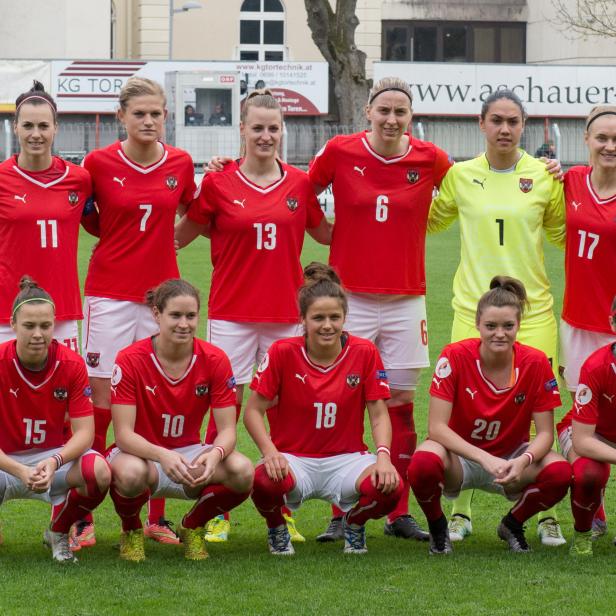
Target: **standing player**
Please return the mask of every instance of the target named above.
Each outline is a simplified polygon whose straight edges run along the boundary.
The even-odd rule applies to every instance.
[[[108,489],[111,477],[108,465],[100,455],[89,449],[94,433],[90,392],[85,367],[80,356],[54,339],[54,304],[49,294],[25,275],[20,282],[20,291],[13,303],[11,321],[16,339],[0,344],[0,422],[0,503],[13,499],[40,499],[53,505],[50,527],[45,532],[44,541],[51,549],[54,560],[61,562],[76,562],[69,548],[68,532],[75,521],[102,502]],[[70,418],[72,436],[64,443],[65,414]]]
[[[571,494],[571,504],[574,520],[574,533],[570,553],[575,556],[593,556],[592,540],[601,535],[593,532],[598,510],[602,507],[603,495],[610,473],[610,464],[616,464],[616,423],[614,417],[614,410],[616,390],[616,342],[611,342],[597,350],[588,357],[581,368],[578,387],[575,396],[573,407],[558,425],[557,430],[561,450],[573,467],[573,484]],[[609,321],[612,332],[616,334],[616,296],[612,301]]]
[[[187,282],[178,279],[165,281],[148,297],[161,333],[130,345],[118,354],[111,381],[113,423],[117,446],[109,454],[114,477],[111,492],[116,510],[122,521],[120,557],[127,560],[140,561],[145,559],[140,509],[150,496],[196,499],[194,506],[184,517],[179,530],[187,560],[201,560],[207,557],[204,540],[204,524],[220,512],[228,511],[248,498],[252,486],[253,470],[249,459],[236,451],[235,384],[228,358],[220,349],[195,338],[200,302],[197,290]],[[211,447],[200,445],[200,432],[204,417],[211,406],[218,434]]]
[[[551,242],[564,246],[565,228],[562,184],[549,175],[544,164],[518,148],[527,116],[519,97],[509,90],[498,90],[486,99],[481,110],[480,127],[486,138],[486,152],[474,159],[457,164],[450,169],[431,208],[428,228],[430,232],[445,230],[459,217],[461,238],[461,259],[453,284],[453,298],[454,318],[452,332],[452,342],[472,337],[475,330],[474,312],[477,301],[493,276],[503,272],[522,281],[528,292],[530,308],[521,326],[519,340],[544,352],[555,370],[557,365],[557,326],[552,310],[553,300],[544,264],[543,245],[543,230]],[[471,517],[471,490],[455,501],[450,524],[451,540],[461,540],[472,532]],[[565,541],[553,511],[546,511],[539,522],[538,532],[545,545],[562,545]]]
[[[34,276],[46,288],[50,289],[56,303],[56,324],[54,337],[74,350],[78,350],[78,321],[82,316],[77,265],[77,249],[80,220],[94,210],[91,203],[91,183],[88,171],[52,155],[53,141],[58,128],[56,103],[39,82],[35,81],[34,87],[17,98],[14,125],[14,130],[21,152],[0,164],[0,305],[0,343],[14,338],[15,334],[9,323],[11,315],[12,289],[16,288],[22,275],[27,274]]]
[[[208,311],[208,338],[211,343],[223,349],[230,359],[237,382],[237,417],[240,413],[244,386],[251,381],[254,366],[259,363],[269,347],[275,340],[295,335],[298,321],[297,291],[302,283],[301,253],[306,229],[318,242],[329,243],[329,228],[317,201],[311,183],[305,173],[278,160],[277,155],[282,134],[283,119],[280,105],[268,90],[250,93],[242,109],[240,128],[245,152],[240,164],[231,163],[224,172],[209,174],[203,180],[198,197],[176,228],[176,237],[181,248],[205,231],[210,237],[213,269]],[[212,532],[220,540],[226,539],[230,525],[225,519]],[[216,431],[208,430],[206,442],[211,443]],[[295,539],[303,540],[300,534]]]
[[[193,162],[186,152],[162,143],[166,113],[166,97],[160,85],[148,79],[130,78],[120,92],[118,118],[127,131],[127,139],[86,155],[83,166],[91,173],[95,198],[100,218],[100,240],[93,251],[85,284],[83,341],[85,358],[92,387],[96,428],[95,449],[104,452],[110,416],[110,376],[117,352],[135,341],[157,332],[157,325],[144,299],[146,292],[164,280],[179,277],[173,240],[173,231],[176,213],[183,210],[192,199],[195,191]],[[177,543],[178,539],[164,519],[164,502],[150,512],[146,535],[163,543]],[[89,525],[80,529],[78,539],[91,536],[94,530]]]
[[[387,517],[384,533],[398,537],[427,540],[428,536],[408,513],[409,486],[406,477],[406,470],[416,444],[413,411],[414,392],[421,368],[429,365],[425,300],[425,243],[426,223],[433,191],[452,164],[446,153],[430,143],[418,140],[407,133],[412,117],[412,96],[408,83],[397,78],[385,78],[376,83],[370,93],[365,113],[372,129],[354,135],[338,136],[330,140],[311,162],[309,175],[319,193],[331,183],[335,200],[335,223],[331,245],[330,264],[339,272],[344,286],[349,292],[348,330],[354,334],[374,341],[383,359],[391,387],[391,398],[387,401],[392,427],[392,461],[405,483],[399,506]],[[317,539],[324,541],[342,538],[341,512],[335,512],[328,530]]]
[[[391,426],[384,401],[389,395],[389,388],[378,352],[372,342],[346,334],[343,329],[347,308],[346,296],[339,285],[339,279],[331,268],[314,262],[305,270],[306,283],[299,292],[299,303],[304,335],[275,342],[264,357],[251,384],[253,392],[247,404],[244,421],[247,429],[261,451],[264,460],[256,467],[253,501],[267,522],[269,550],[273,555],[292,555],[294,551],[282,510],[285,504],[295,510],[307,499],[319,498],[335,504],[345,513],[344,536],[346,553],[366,553],[365,522],[369,519],[378,519],[395,507],[401,492],[399,476],[390,459]],[[369,454],[363,440],[365,409],[367,405],[377,456]],[[275,421],[268,436],[264,420],[267,409],[276,398],[277,402]]]
[[[571,479],[571,466],[560,455],[551,450],[554,429],[553,410],[561,404],[557,384],[544,352],[515,342],[527,298],[524,286],[515,279],[497,276],[490,283],[490,290],[480,298],[476,311],[476,324],[481,339],[467,339],[446,346],[437,362],[430,390],[429,427],[430,438],[418,448],[408,469],[412,490],[429,521],[431,554],[448,554],[452,551],[446,518],[441,507],[441,493],[455,497],[460,491],[477,488],[502,494],[516,503],[502,519],[497,532],[513,552],[530,552],[524,533],[523,523],[538,512],[554,505],[566,495]],[[536,426],[536,437],[528,443],[531,417]]]

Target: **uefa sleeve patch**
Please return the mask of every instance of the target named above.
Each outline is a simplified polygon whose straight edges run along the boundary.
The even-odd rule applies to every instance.
[[[264,372],[268,367],[269,365],[269,354],[266,352],[263,357],[257,369],[257,372],[260,373]]]
[[[377,370],[376,373],[376,380],[388,379],[386,370]]]
[[[435,367],[435,373],[438,378],[443,379],[447,378],[452,372],[451,365],[447,357],[441,357],[438,361]]]
[[[119,384],[122,378],[122,371],[119,365],[115,364],[114,365],[112,371],[111,380],[111,384],[114,388],[115,387]]]
[[[236,380],[234,376],[231,376],[227,381],[226,385],[228,389],[234,389],[236,385]]]
[[[580,383],[577,388],[575,396],[575,401],[581,406],[588,404],[592,399],[593,395],[591,390],[586,384]]]
[[[91,397],[92,393],[92,389],[89,385],[84,388],[83,393],[84,397],[89,398]]]
[[[550,391],[554,390],[558,388],[558,383],[556,378],[554,378],[544,383],[544,387],[546,391]]]

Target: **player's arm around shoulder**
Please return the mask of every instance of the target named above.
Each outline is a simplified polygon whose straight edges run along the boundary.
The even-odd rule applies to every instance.
[[[548,241],[562,249],[565,249],[566,237],[565,199],[563,182],[551,176],[551,182],[549,200],[544,212],[543,225]]]
[[[428,217],[427,229],[428,233],[434,233],[443,231],[451,226],[458,216],[458,205],[456,197],[457,185],[456,177],[458,172],[458,165],[452,165],[445,174],[439,186],[438,193],[432,201]]]

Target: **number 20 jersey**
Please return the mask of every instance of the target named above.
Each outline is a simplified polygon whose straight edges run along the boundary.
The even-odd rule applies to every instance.
[[[366,451],[367,447],[363,441],[365,402],[390,398],[388,382],[379,353],[373,343],[364,339],[349,335],[340,354],[334,363],[327,367],[318,366],[307,357],[304,337],[288,338],[275,342],[264,357],[251,383],[251,388],[269,400],[279,397],[274,417],[270,418],[271,436],[273,442],[279,451],[305,457],[326,457],[340,454]]]
[[[430,395],[452,403],[449,427],[466,441],[496,456],[507,456],[523,443],[529,440],[530,423],[533,413],[550,411],[561,405],[557,383],[545,354],[538,350],[515,342],[514,347],[514,366],[515,382],[510,388],[498,389],[481,372],[479,349],[481,341],[477,339],[468,339],[445,346],[437,362],[430,389]]]

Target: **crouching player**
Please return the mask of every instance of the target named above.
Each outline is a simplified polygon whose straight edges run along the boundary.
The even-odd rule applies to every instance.
[[[16,339],[0,344],[0,487],[0,504],[11,499],[38,499],[52,504],[51,524],[44,534],[44,542],[51,548],[54,561],[73,562],[77,560],[69,548],[69,530],[72,524],[99,505],[106,495],[111,479],[111,472],[104,458],[89,448],[94,439],[94,418],[85,365],[81,357],[67,347],[53,339],[55,307],[50,295],[25,275],[20,282],[20,291],[13,304],[11,323]],[[69,417],[72,435],[64,444],[63,435],[65,415]]]
[[[247,404],[244,421],[247,429],[262,453],[263,459],[256,469],[252,498],[258,510],[266,520],[270,553],[277,555],[289,555],[294,553],[282,506],[297,509],[303,501],[316,498],[335,504],[346,513],[344,520],[345,553],[366,553],[365,524],[368,519],[378,519],[392,511],[401,495],[400,478],[390,459],[391,425],[385,401],[389,396],[389,388],[378,351],[370,341],[352,336],[343,331],[348,302],[338,277],[330,267],[313,262],[304,271],[305,283],[299,292],[299,309],[305,335],[276,341],[264,357],[251,384],[253,391]],[[377,455],[370,454],[363,440],[364,414],[367,405]],[[269,436],[265,428],[264,415],[277,397],[278,401]]]
[[[221,350],[206,342],[195,338],[200,305],[199,292],[186,281],[175,279],[164,282],[147,295],[161,333],[130,345],[118,354],[111,379],[112,416],[116,442],[109,455],[114,477],[110,493],[122,524],[120,555],[124,560],[139,561],[145,560],[143,532],[139,511],[150,497],[167,497],[194,500],[194,505],[183,518],[179,531],[184,547],[185,557],[190,560],[201,560],[207,557],[204,539],[204,525],[215,516],[232,509],[248,498],[252,486],[253,468],[249,460],[234,449],[236,442],[235,406],[235,383],[228,358]],[[205,415],[211,406],[218,433],[211,447],[200,445],[200,432]]]
[[[556,381],[544,352],[515,342],[526,301],[525,287],[517,279],[497,276],[491,280],[490,290],[482,296],[477,306],[476,323],[480,338],[463,340],[446,346],[437,362],[430,390],[429,437],[416,451],[409,467],[409,479],[414,493],[428,520],[431,554],[447,554],[452,551],[446,521],[440,501],[442,491],[449,497],[457,497],[462,490],[477,488],[501,494],[516,503],[502,519],[497,534],[515,552],[530,552],[523,530],[524,522],[540,511],[548,509],[565,497],[571,480],[570,464],[551,449],[553,438],[553,409],[561,404]],[[536,424],[536,437],[528,443],[531,418]]]
[[[616,343],[610,343],[597,350],[588,357],[582,366],[573,406],[556,428],[561,449],[573,467],[573,483],[571,493],[571,504],[574,521],[574,535],[570,550],[571,554],[577,556],[592,556],[592,530],[593,518],[602,504],[604,491],[610,475],[610,464],[616,464],[616,419],[614,413],[616,405]],[[612,329],[616,334],[616,300],[615,296],[609,320]]]

